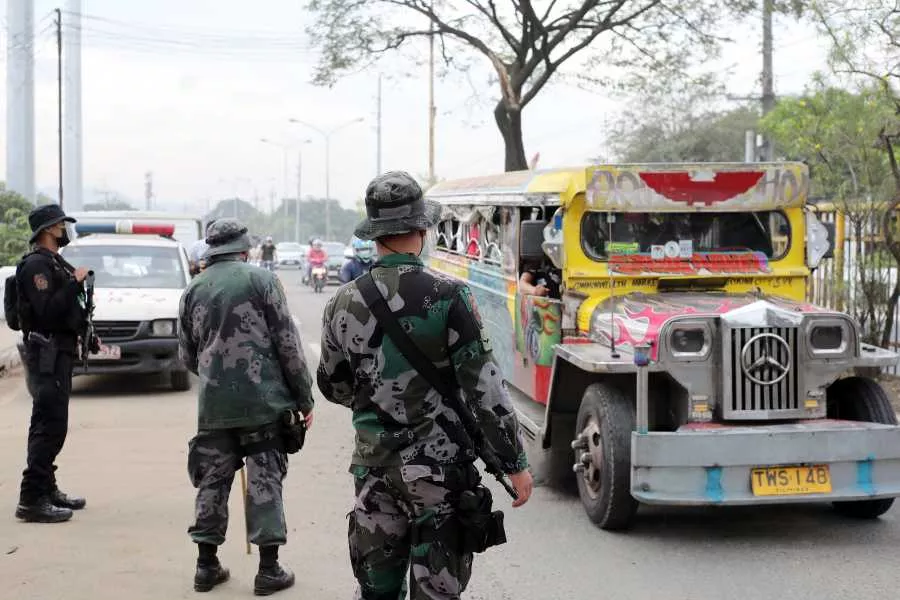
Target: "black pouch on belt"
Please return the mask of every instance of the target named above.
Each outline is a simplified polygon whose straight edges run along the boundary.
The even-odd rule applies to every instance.
[[[42,375],[52,375],[55,373],[56,361],[58,353],[58,346],[55,339],[32,331],[28,336],[29,352],[36,352],[39,373]]]
[[[502,511],[492,511],[492,496],[490,490],[486,487],[480,485],[473,489],[465,491],[460,494],[457,516],[461,531],[461,548],[463,552],[481,553],[491,547],[503,544],[507,541],[504,524],[504,515]]]
[[[303,415],[298,411],[289,410],[283,413],[281,422],[284,451],[289,454],[298,453],[303,447],[305,442],[306,428],[306,422]]]

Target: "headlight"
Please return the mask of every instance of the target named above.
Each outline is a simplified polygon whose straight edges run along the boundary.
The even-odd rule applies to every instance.
[[[156,320],[151,323],[151,332],[153,336],[162,337],[171,337],[175,335],[175,320],[164,319],[162,320]]]
[[[819,325],[812,328],[810,333],[809,342],[813,350],[838,350],[842,347],[844,340],[843,328],[838,325]]]
[[[705,344],[705,332],[701,329],[678,329],[673,332],[670,338],[671,342],[671,347],[674,352],[684,354],[696,354],[702,351]]]
[[[709,325],[695,322],[687,323],[674,323],[666,339],[669,355],[673,358],[690,360],[703,359],[709,355],[711,346],[712,335]]]

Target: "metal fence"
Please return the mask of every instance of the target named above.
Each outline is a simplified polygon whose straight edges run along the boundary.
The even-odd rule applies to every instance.
[[[859,321],[865,334],[873,341],[880,340],[887,320],[887,304],[898,276],[897,264],[886,248],[877,214],[848,216],[835,207],[819,207],[818,216],[823,223],[833,225],[835,234],[834,257],[824,261],[809,280],[807,291],[807,299],[815,304],[850,314]],[[900,349],[900,309],[893,307],[893,326],[888,345],[890,349]],[[898,368],[888,368],[885,372],[896,375]]]

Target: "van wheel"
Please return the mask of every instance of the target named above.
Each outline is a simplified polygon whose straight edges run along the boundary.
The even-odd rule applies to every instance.
[[[190,372],[186,371],[174,371],[170,373],[170,383],[174,391],[189,391],[191,387]]]
[[[889,397],[881,385],[871,379],[863,377],[849,377],[836,382],[829,387],[827,394],[828,417],[853,421],[897,425],[898,421]],[[887,512],[893,506],[894,498],[880,499],[833,503],[834,509],[843,516],[860,519],[875,519]]]
[[[618,390],[605,384],[595,384],[588,387],[583,397],[576,419],[575,462],[579,495],[588,517],[599,527],[606,530],[620,530],[628,528],[633,522],[639,504],[630,494],[631,456],[631,433],[634,428],[635,417],[633,403]]]

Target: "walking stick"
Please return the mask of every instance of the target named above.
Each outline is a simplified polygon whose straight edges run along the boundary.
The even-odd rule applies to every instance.
[[[245,536],[246,554],[251,555],[251,548],[249,538],[247,514],[247,496],[248,492],[247,485],[246,468],[242,465],[240,472],[242,499],[242,504],[244,509],[245,525]]]

